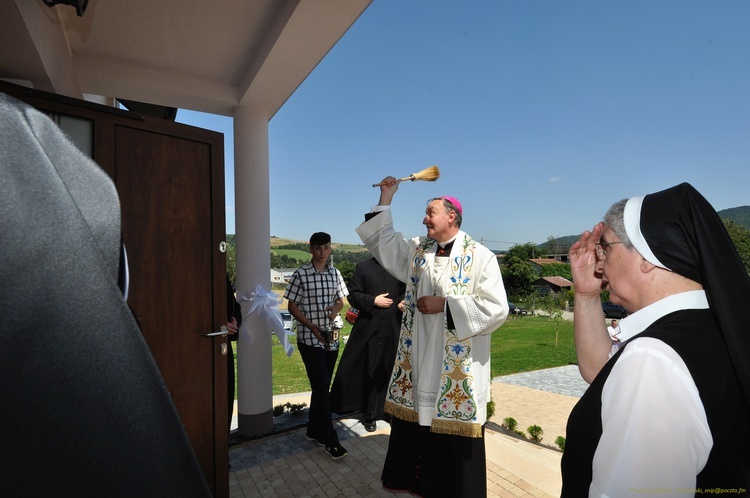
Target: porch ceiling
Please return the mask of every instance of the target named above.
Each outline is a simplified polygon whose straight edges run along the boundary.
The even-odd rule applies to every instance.
[[[79,99],[85,94],[119,98],[226,115],[239,105],[250,105],[267,110],[270,119],[373,0],[138,0],[116,1],[90,0],[83,17],[78,17],[73,7],[60,5],[49,9],[41,0],[0,0],[0,78]]]

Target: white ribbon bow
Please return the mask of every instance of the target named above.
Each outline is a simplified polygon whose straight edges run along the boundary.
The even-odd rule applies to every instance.
[[[294,332],[285,330],[278,306],[282,300],[281,296],[274,293],[265,291],[259,284],[253,292],[243,291],[236,296],[239,303],[250,303],[249,309],[243,318],[243,324],[240,330],[239,340],[243,340],[249,343],[253,342],[245,324],[247,319],[252,313],[257,311],[259,316],[277,336],[288,357],[292,355],[294,351],[294,347],[290,345],[288,337]]]

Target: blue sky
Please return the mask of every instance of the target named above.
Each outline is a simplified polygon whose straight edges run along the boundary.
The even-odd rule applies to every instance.
[[[303,240],[316,231],[328,231],[335,242],[360,243],[354,230],[379,194],[371,185],[389,174],[400,178],[434,164],[442,170],[439,181],[402,183],[393,204],[396,229],[410,236],[423,235],[422,217],[427,199],[441,195],[456,195],[464,205],[464,230],[493,249],[506,249],[514,243],[543,242],[550,236],[575,235],[594,226],[611,204],[622,198],[657,191],[685,181],[692,183],[718,210],[750,204],[750,1],[612,1],[470,0],[462,2],[439,0],[375,0],[269,123],[271,235]],[[227,232],[235,233],[231,119],[179,110],[178,121],[224,132],[227,149]]]

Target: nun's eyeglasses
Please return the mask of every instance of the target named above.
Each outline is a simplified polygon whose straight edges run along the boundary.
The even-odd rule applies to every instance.
[[[609,246],[613,244],[623,243],[622,241],[612,242],[605,242],[601,240],[595,244],[595,248],[597,257],[601,262],[606,258],[608,251]]]

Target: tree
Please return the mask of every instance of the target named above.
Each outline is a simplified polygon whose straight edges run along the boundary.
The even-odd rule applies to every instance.
[[[557,276],[565,278],[572,281],[572,276],[571,269],[569,264],[559,263],[554,263],[556,264],[542,265],[540,272],[540,277],[546,277]]]
[[[346,261],[354,264],[355,265],[372,257],[371,253],[367,250],[357,251],[348,251],[334,250],[334,255],[337,267],[338,267],[338,263]]]
[[[563,315],[562,308],[564,304],[565,298],[552,292],[546,295],[540,296],[537,300],[537,304],[543,311],[547,312],[551,319],[555,321],[556,326],[555,343],[555,347],[558,347],[559,333],[559,328]]]
[[[276,269],[285,268],[297,268],[309,261],[305,260],[301,260],[293,258],[285,254],[277,255],[279,254],[270,253],[271,263],[270,267]]]
[[[528,242],[524,244],[518,244],[511,246],[506,255],[506,261],[510,258],[516,257],[523,261],[528,261],[529,259],[533,259],[539,255],[536,244]]]
[[[727,219],[722,219],[723,222],[735,246],[748,274],[750,275],[750,230],[735,222]]]
[[[534,258],[537,254],[537,248],[534,243],[529,242],[524,244],[517,244],[510,247],[504,258],[504,263],[501,269],[506,292],[515,299],[521,299],[533,293],[533,284],[539,277],[537,272],[529,260]]]
[[[571,244],[567,243],[566,239],[560,239],[553,236],[549,236],[546,241],[541,247],[542,251],[547,254],[562,254],[567,253],[569,249]]]
[[[236,282],[236,261],[235,238],[235,234],[226,234],[226,272],[229,279],[233,284]]]
[[[236,282],[236,253],[234,244],[227,243],[226,248],[226,271],[229,279],[232,283]]]
[[[353,277],[355,267],[355,263],[348,261],[339,261],[341,262],[336,262],[335,266],[340,272],[344,281],[348,286],[351,281]]]
[[[356,264],[372,257],[369,251],[365,250],[356,250],[352,251],[344,250],[335,250],[332,256],[336,266],[342,274],[342,276],[347,283],[351,281]],[[270,254],[270,266],[272,269],[291,268],[298,268],[310,261],[309,258],[299,259],[292,257],[287,254],[277,254],[272,250]],[[234,234],[227,234],[226,267],[227,274],[233,283],[236,279],[236,255],[235,242],[236,238]],[[309,254],[309,244],[304,242],[297,242],[275,247],[276,250],[285,250],[302,251]]]
[[[533,284],[538,278],[537,272],[532,265],[525,259],[523,260],[515,256],[505,259],[505,264],[501,269],[504,284],[508,295],[516,297],[524,297],[530,295],[533,291]]]

